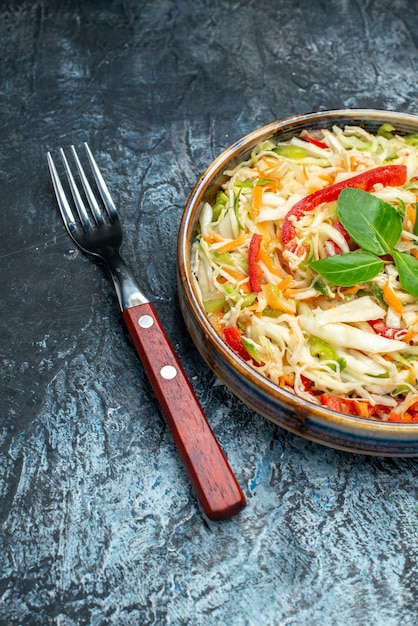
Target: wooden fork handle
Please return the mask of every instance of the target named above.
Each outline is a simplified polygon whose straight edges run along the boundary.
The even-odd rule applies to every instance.
[[[190,384],[151,303],[146,303],[123,310],[123,317],[135,345],[138,354],[147,373],[163,413],[191,480],[204,513],[212,520],[220,520],[229,518],[241,511],[246,505],[245,497],[230,466],[219,445]]]

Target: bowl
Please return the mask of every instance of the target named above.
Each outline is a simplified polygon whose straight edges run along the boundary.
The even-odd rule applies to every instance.
[[[236,397],[257,413],[284,429],[314,442],[342,450],[361,454],[381,456],[408,457],[418,456],[418,423],[405,423],[383,422],[340,413],[302,399],[269,381],[236,355],[213,329],[201,304],[192,274],[191,263],[191,246],[196,236],[199,215],[204,202],[213,200],[225,179],[223,172],[245,159],[259,142],[272,138],[276,140],[285,141],[305,129],[312,130],[347,124],[359,125],[374,134],[383,123],[392,124],[400,134],[418,133],[418,117],[410,114],[377,110],[349,109],[328,111],[299,115],[271,123],[250,133],[236,142],[219,155],[209,166],[196,183],[187,202],[179,227],[177,261],[179,302],[186,326],[199,352],[207,364]]]

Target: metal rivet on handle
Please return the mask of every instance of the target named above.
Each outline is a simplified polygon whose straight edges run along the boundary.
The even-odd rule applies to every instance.
[[[141,328],[149,328],[153,326],[154,322],[152,316],[148,315],[143,315],[138,319],[138,323]]]
[[[173,379],[177,375],[177,371],[175,367],[170,365],[166,365],[161,368],[160,373],[161,375],[164,379],[169,380]]]

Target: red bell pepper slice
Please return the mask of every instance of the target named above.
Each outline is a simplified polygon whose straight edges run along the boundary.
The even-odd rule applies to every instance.
[[[248,352],[243,344],[242,339],[241,333],[237,326],[230,326],[223,329],[223,336],[226,342],[230,348],[240,356],[243,360],[248,361],[252,360],[251,356]]]
[[[252,292],[261,292],[261,285],[260,280],[262,273],[261,269],[258,264],[258,256],[260,249],[262,239],[262,235],[255,233],[252,237],[250,242],[248,254],[249,276],[250,283],[250,287]]]
[[[307,392],[311,392],[313,384],[311,380],[302,374],[300,378],[301,378],[301,382],[303,386],[304,391]]]
[[[350,241],[350,237],[348,233],[342,224],[338,221],[333,223],[333,227],[341,234],[342,234],[347,243]],[[341,247],[332,240],[330,238],[327,242],[327,249],[329,246],[330,254],[334,255],[342,253]]]
[[[418,413],[413,406],[407,411],[401,414],[398,414],[394,412],[390,413],[387,421],[390,422],[418,422]]]
[[[350,241],[350,236],[342,224],[338,221],[337,221],[333,223],[333,227],[341,234],[342,234],[347,243]]]
[[[332,410],[346,414],[351,415],[358,415],[358,412],[353,401],[342,398],[324,393],[320,397],[322,405]]]
[[[325,393],[323,393],[320,397],[322,405],[330,409],[347,415],[351,415],[361,417],[366,417],[360,410],[358,401],[347,398],[342,398]],[[388,413],[388,407],[384,405],[372,405],[371,403],[367,403],[367,418],[379,413]],[[360,402],[364,405],[364,400]]]
[[[305,135],[301,138],[304,140],[322,149],[327,149],[328,147],[325,143],[312,137],[308,135]]]
[[[389,339],[394,339],[401,340],[408,333],[407,329],[397,329],[386,326],[382,319],[377,319],[375,320],[368,320],[368,324],[371,326],[375,333]]]
[[[283,245],[287,245],[295,237],[295,228],[293,216],[296,220],[308,211],[312,210],[320,204],[327,202],[336,201],[342,190],[349,187],[353,187],[361,189],[365,191],[370,191],[376,183],[380,183],[386,186],[397,186],[402,185],[406,182],[407,170],[405,165],[386,165],[366,171],[348,179],[321,189],[309,195],[302,199],[293,206],[286,215],[283,223],[281,232]]]

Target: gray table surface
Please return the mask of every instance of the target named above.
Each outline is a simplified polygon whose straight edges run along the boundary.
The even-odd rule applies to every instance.
[[[198,354],[181,319],[177,298],[175,258],[178,226],[186,200],[198,176],[218,153],[251,130],[289,115],[323,109],[365,107],[417,112],[418,3],[413,0],[298,0],[138,0],[4,0],[0,6],[1,137],[0,298],[0,625],[86,625],[367,626],[412,626],[418,623],[417,563],[418,547],[417,461],[370,458],[332,450],[289,434],[248,409],[219,383]],[[247,509],[229,521],[211,522],[203,517],[144,373],[126,334],[112,287],[101,268],[74,249],[60,221],[46,163],[46,151],[87,141],[97,156],[122,214],[126,232],[124,253],[153,302],[191,380],[211,424],[248,498]]]

